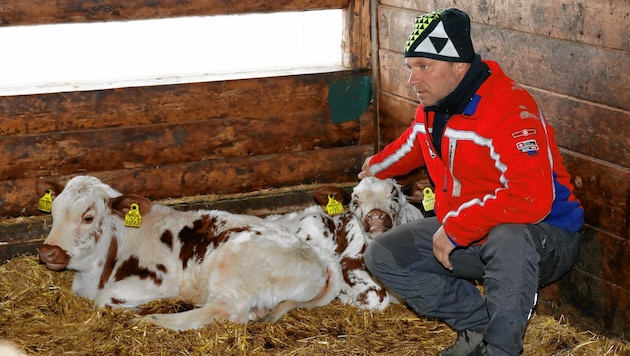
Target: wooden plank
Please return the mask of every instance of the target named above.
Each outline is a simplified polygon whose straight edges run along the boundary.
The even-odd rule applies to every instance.
[[[409,71],[405,67],[403,54],[387,50],[379,50],[380,82],[381,91],[402,97],[410,101],[417,102],[417,97],[412,86],[408,84]]]
[[[364,145],[275,154],[218,159],[168,165],[84,173],[97,176],[123,192],[141,194],[151,199],[175,198],[208,194],[224,194],[248,192],[269,188],[275,188],[300,184],[355,182],[364,158],[373,152],[373,145]],[[12,180],[0,181],[0,201],[2,201],[2,216],[9,217],[39,215],[35,208],[38,200],[35,191],[36,178],[23,178]],[[64,182],[72,176],[59,176],[50,178]]]
[[[369,68],[372,49],[370,7],[370,0],[354,0],[350,2],[350,7],[345,13],[345,20],[343,41],[342,45],[344,48],[342,62],[346,67],[353,68]]]
[[[544,313],[564,316],[570,324],[590,330],[600,330],[606,334],[628,337],[627,326],[630,321],[630,314],[624,311],[630,310],[630,274],[625,267],[625,261],[630,249],[630,241],[622,239],[600,230],[587,225],[585,231],[578,260],[571,271],[559,281],[541,289],[538,310]]]
[[[630,253],[630,239],[625,239],[587,225],[585,229],[584,237],[581,245],[580,256],[575,266],[575,268],[589,273],[596,277],[601,278],[630,291],[630,271],[626,266],[626,260]]]
[[[210,118],[253,117],[265,113],[292,116],[304,111],[320,110],[327,106],[328,85],[332,81],[351,76],[368,76],[370,71],[362,70],[335,72],[281,77],[141,87],[19,96],[0,97],[0,135],[25,135],[64,131],[89,130],[116,127],[129,127],[198,121]]]
[[[599,159],[619,164],[626,167],[630,167],[630,138],[627,134],[630,130],[630,112],[556,93],[552,91],[529,87],[525,88],[537,99],[540,106],[549,121],[556,129],[557,140],[560,146]],[[401,64],[403,55],[392,51],[380,50],[380,59],[381,75],[380,82],[382,91],[398,96],[405,100],[415,101],[415,95],[406,80],[407,72]]]
[[[360,127],[359,134],[359,145],[375,145],[377,140],[377,116],[375,113],[375,105],[373,104],[368,107],[368,109],[364,114],[359,117],[359,123]]]
[[[379,51],[389,51],[402,54],[407,40],[414,29],[414,21],[416,17],[424,12],[417,11],[408,9],[394,8],[386,6],[378,6],[378,35]],[[404,65],[403,61],[398,65]],[[383,74],[382,69],[380,74]]]
[[[6,263],[9,260],[15,257],[26,255],[34,255],[38,254],[38,249],[41,244],[42,240],[38,241],[26,243],[11,245],[0,246],[0,264]]]
[[[262,155],[286,152],[355,145],[359,139],[359,121],[355,120],[337,124],[330,123],[330,110],[323,108],[318,111],[303,111],[289,114],[281,112],[261,113],[259,117],[225,118],[208,119],[204,121],[95,130],[67,131],[38,135],[0,137],[0,179],[12,179],[51,175],[62,175],[85,171],[101,171],[162,165],[250,155]]]
[[[630,46],[630,38],[627,34],[628,24],[628,13],[630,13],[630,1],[598,1],[594,0],[578,1],[570,1],[556,0],[525,2],[520,0],[473,0],[459,2],[455,4],[450,0],[417,1],[413,0],[380,0],[379,4],[412,10],[417,16],[437,9],[455,6],[467,12],[474,23],[480,23],[498,28],[515,30],[521,32],[550,37],[597,46],[627,51]]]
[[[609,49],[581,44],[523,32],[507,30],[477,23],[471,31],[476,50],[484,58],[498,61],[506,73],[521,84],[530,86],[585,100],[603,104],[626,111],[630,110],[630,93],[627,89],[630,85],[630,77],[624,74],[630,72],[630,52]],[[387,49],[400,54],[416,15],[413,11],[404,11],[388,8],[384,8],[379,11],[379,27],[384,34],[379,37],[381,50]]]
[[[606,335],[628,339],[630,335],[627,328],[629,316],[625,311],[630,310],[629,292],[605,281],[595,277],[586,272],[578,270],[573,270],[559,281],[540,290],[536,312],[553,316],[559,319],[563,319],[571,325],[581,330],[592,330]],[[606,305],[604,301],[611,301],[613,305]],[[582,292],[578,293],[572,292],[579,288]]]
[[[380,131],[380,149],[400,136],[401,133],[413,122],[418,104],[417,102],[410,101],[397,96],[390,95],[387,93],[381,93],[379,105],[381,111],[380,116],[380,123],[379,127]]]
[[[149,2],[142,0],[99,0],[95,1],[61,0],[52,2],[45,0],[0,0],[0,26],[59,23],[130,20],[188,16],[202,16],[232,14],[327,9],[336,9],[347,8],[350,4],[349,0],[319,0],[315,2],[307,0],[288,0],[279,2],[260,0],[236,1],[210,0],[154,0]]]
[[[555,129],[557,141],[559,145],[580,153],[600,160],[614,163],[624,167],[630,167],[630,111],[621,110],[574,98],[556,94],[552,92],[535,88],[527,88],[536,99],[548,120]]]
[[[541,301],[552,300],[551,304],[547,302],[548,307],[557,315],[565,315],[571,324],[583,325],[590,330],[599,330],[605,334],[618,336],[627,339],[630,335],[630,331],[627,327],[630,323],[630,291],[591,274],[577,269],[573,270],[560,280],[555,291],[549,295],[546,289],[541,290]]]
[[[581,155],[562,151],[565,166],[572,176],[575,187],[575,193],[584,206],[586,223],[594,227],[608,232],[625,240],[630,240],[628,206],[630,199],[630,169],[591,159]]]
[[[630,78],[624,74],[630,71],[630,52],[626,52],[583,45],[573,42],[547,38],[543,36],[534,36],[519,32],[509,31],[499,31],[491,27],[481,27],[478,32],[477,49],[483,58],[495,60],[503,64],[503,70],[519,83],[562,94],[584,100],[606,105],[626,111],[630,110],[629,92]]]

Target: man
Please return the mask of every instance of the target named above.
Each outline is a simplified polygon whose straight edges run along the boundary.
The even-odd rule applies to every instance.
[[[401,296],[420,315],[440,319],[459,332],[457,341],[437,355],[516,355],[522,352],[523,335],[540,287],[559,278],[569,270],[577,257],[583,222],[583,209],[573,194],[569,175],[562,164],[554,134],[534,100],[525,90],[505,75],[497,63],[481,59],[475,52],[470,37],[470,20],[467,14],[451,7],[416,18],[414,30],[405,47],[405,62],[410,71],[409,83],[413,86],[420,102],[414,122],[400,137],[373,156],[367,158],[359,175],[359,179],[372,175],[381,178],[398,176],[425,165],[435,186],[435,217],[412,222],[383,234],[368,246],[365,256],[366,267],[383,283]],[[470,280],[483,280],[485,293],[484,297]]]

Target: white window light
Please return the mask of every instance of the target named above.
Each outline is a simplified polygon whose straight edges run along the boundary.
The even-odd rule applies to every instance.
[[[0,48],[3,54],[0,64],[0,95],[16,95],[38,93],[103,89],[133,86],[167,84],[277,75],[281,73],[304,73],[338,69],[342,66],[343,10],[322,10],[316,11],[178,18],[117,22],[0,27]]]

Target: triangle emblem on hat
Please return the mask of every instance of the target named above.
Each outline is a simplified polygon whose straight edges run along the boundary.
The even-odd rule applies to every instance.
[[[431,33],[429,33],[425,39],[416,47],[415,52],[421,52],[455,58],[459,58],[460,56],[451,40],[446,32],[442,21],[440,21]]]

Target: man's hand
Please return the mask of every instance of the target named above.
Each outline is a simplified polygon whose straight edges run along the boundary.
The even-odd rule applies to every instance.
[[[358,177],[360,179],[362,179],[369,176],[373,176],[369,169],[369,163],[371,159],[374,156],[370,156],[365,159],[363,164],[362,166],[362,170],[363,171],[359,172]]]
[[[433,236],[433,251],[434,255],[439,262],[447,269],[451,271],[453,270],[449,257],[451,252],[456,248],[450,240],[445,232],[443,227],[440,227],[437,231]]]

